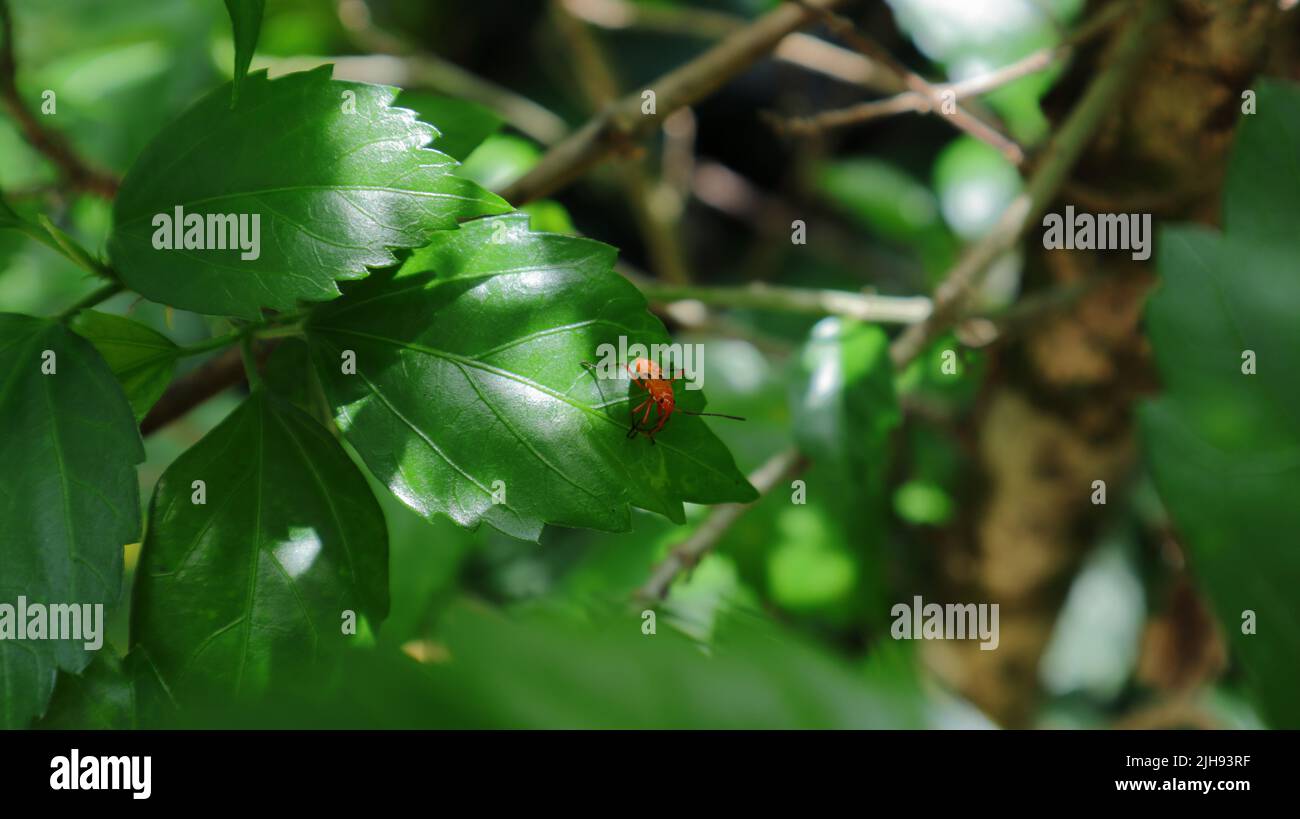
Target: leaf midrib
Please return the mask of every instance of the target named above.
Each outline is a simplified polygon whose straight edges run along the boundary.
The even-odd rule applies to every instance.
[[[345,185],[320,184],[316,185],[297,185],[239,191],[220,194],[193,200],[177,201],[172,206],[190,207],[228,200],[262,196],[270,194],[315,191],[343,192],[351,191],[391,193],[406,196],[421,196],[430,198],[459,200],[470,202],[482,201],[481,197],[465,196],[449,193],[411,188],[398,188],[382,185]],[[139,215],[118,222],[118,231],[124,231],[126,227],[132,226],[156,215],[146,210]],[[435,180],[440,181],[450,175],[441,174]]]
[[[366,339],[398,348],[428,355],[451,362],[469,366],[499,377],[507,378],[535,391],[559,401],[622,430],[623,424],[587,405],[576,402],[561,393],[518,374],[461,355],[414,343],[354,330],[325,325],[317,325],[314,329]],[[658,440],[659,445],[700,465],[709,471],[725,478],[726,474],[715,467],[692,456],[688,451],[663,440]]]

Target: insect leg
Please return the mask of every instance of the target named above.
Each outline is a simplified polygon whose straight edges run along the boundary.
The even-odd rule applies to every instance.
[[[663,408],[656,405],[658,408],[657,421],[656,425],[650,433],[653,441],[653,435],[658,433],[666,424],[671,416],[671,412],[664,412]]]
[[[642,403],[633,408],[631,412],[633,419],[632,425],[626,437],[630,439],[634,437],[640,430],[641,425],[636,421],[636,415],[646,404],[652,402],[648,396]]]

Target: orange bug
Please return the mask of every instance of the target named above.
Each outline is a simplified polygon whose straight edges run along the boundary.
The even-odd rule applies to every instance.
[[[633,423],[627,434],[628,439],[634,438],[638,432],[644,432],[654,443],[654,437],[665,425],[674,412],[681,412],[690,415],[719,417],[742,421],[746,420],[740,417],[718,413],[694,412],[676,407],[673,382],[681,377],[680,373],[667,380],[656,363],[646,358],[638,358],[627,367],[633,382],[649,392],[647,398],[632,409]],[[657,416],[653,427],[648,426],[651,410],[657,410]],[[638,422],[636,415],[644,409],[644,413]]]

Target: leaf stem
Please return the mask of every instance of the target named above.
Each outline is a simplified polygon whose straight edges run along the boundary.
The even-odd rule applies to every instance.
[[[87,272],[112,281],[117,281],[117,274],[94,257],[74,239],[57,227],[42,212],[39,225],[34,225],[20,217],[6,215],[5,221],[0,223],[0,231],[6,227],[24,234],[30,239],[34,239]]]
[[[190,357],[226,347],[240,341],[248,332],[248,327],[240,330],[218,336],[213,336],[203,341],[187,346],[179,348],[177,352],[177,357]]]
[[[59,322],[66,322],[70,320],[79,312],[92,307],[112,297],[125,289],[118,283],[112,282],[93,291],[58,315]]]
[[[239,339],[241,356],[247,380],[251,391],[255,391],[261,388],[262,383],[260,374],[257,367],[257,360],[253,346],[254,342],[251,334],[245,333]]]
[[[248,324],[234,331],[207,339],[179,349],[177,353],[178,357],[190,357],[226,347],[246,339],[270,339],[301,336],[303,334],[302,319],[307,311],[298,311],[277,316],[268,321]],[[290,323],[280,324],[281,319]]]
[[[298,337],[303,335],[303,323],[299,320],[292,323],[283,324],[273,323],[254,328],[253,333],[258,339],[270,339],[275,338]],[[286,316],[286,318],[296,318],[296,316]]]
[[[119,281],[116,272],[95,258],[79,244],[76,240],[53,224],[43,213],[37,216],[39,224],[34,224],[20,217],[7,207],[0,214],[0,229],[13,229],[44,245],[58,253],[93,275],[115,282]]]
[[[40,226],[50,237],[55,244],[49,245],[56,249],[74,263],[93,274],[113,281],[117,279],[116,273],[96,259],[69,235],[56,226],[45,214],[39,214],[37,218]]]

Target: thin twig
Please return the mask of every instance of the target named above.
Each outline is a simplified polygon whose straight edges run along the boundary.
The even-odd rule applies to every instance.
[[[753,504],[725,504],[714,507],[689,538],[672,548],[664,560],[654,567],[648,580],[636,593],[637,598],[654,603],[665,598],[670,587],[680,574],[694,567],[730,527]],[[795,447],[777,453],[749,476],[749,480],[761,497],[769,493],[778,485],[793,478],[807,467],[809,462]]]
[[[1118,20],[1127,7],[1123,2],[1115,2],[1096,14],[1060,43],[1034,52],[1003,67],[957,82],[932,84],[933,90],[941,96],[949,94],[954,101],[980,96],[1064,61],[1077,46],[1103,32]],[[787,133],[802,135],[818,134],[831,129],[861,124],[876,119],[903,113],[923,112],[931,110],[932,103],[924,94],[909,90],[890,97],[817,113],[809,116],[774,120],[779,129]]]
[[[910,102],[914,107],[910,109],[923,113],[941,112],[944,119],[954,127],[993,147],[1013,164],[1020,164],[1024,157],[1023,150],[1012,140],[956,102],[955,98],[950,101],[951,110],[946,110],[942,91],[895,59],[888,51],[864,34],[848,19],[827,8],[814,5],[810,0],[791,0],[796,4],[823,18],[833,31],[866,57],[875,61],[894,74],[904,87],[916,97]]]
[[[838,316],[881,324],[911,324],[922,321],[929,316],[931,309],[930,299],[924,296],[910,297],[887,296],[838,290],[785,287],[758,282],[737,286],[699,286],[666,284],[651,280],[633,280],[650,301],[661,303],[693,300],[709,305],[823,316]]]
[[[856,104],[843,108],[824,111],[804,117],[792,117],[774,121],[782,131],[799,136],[818,134],[836,128],[858,125],[877,119],[904,113],[922,113],[932,111],[932,101],[923,94],[913,91],[907,91],[890,97]],[[1064,47],[1054,47],[1036,52],[1018,61],[980,76],[956,83],[935,84],[931,86],[939,96],[950,95],[954,102],[984,94],[1023,77],[1045,69],[1064,57],[1070,49]]]
[[[507,88],[500,86],[434,54],[417,50],[403,39],[382,31],[373,24],[368,4],[363,0],[339,0],[337,10],[339,21],[360,46],[383,55],[379,58],[369,57],[340,58],[336,63],[335,76],[346,79],[352,70],[364,75],[381,66],[397,76],[389,83],[404,86],[414,85],[457,96],[482,105],[497,113],[510,125],[544,145],[551,145],[563,138],[569,129],[564,120],[543,106]],[[358,76],[354,78],[374,82],[374,77]]]
[[[626,149],[635,140],[653,131],[668,115],[707,96],[770,52],[790,33],[812,21],[815,15],[802,7],[787,4],[780,6],[714,46],[694,59],[652,82],[644,89],[655,93],[653,112],[643,113],[642,91],[638,90],[622,98],[561,142],[550,149],[530,172],[499,193],[508,200],[518,205],[549,194],[569,183],[614,153]],[[809,0],[814,7],[833,7],[843,0]]]
[[[16,64],[12,15],[7,0],[0,0],[0,104],[16,122],[24,138],[29,144],[53,163],[68,186],[76,190],[112,199],[116,194],[120,182],[115,176],[92,166],[77,154],[63,135],[45,127],[24,103],[16,84]]]
[[[1088,88],[1050,143],[1037,169],[1028,181],[1025,191],[1010,204],[992,230],[964,252],[935,291],[933,313],[924,321],[910,326],[891,344],[891,356],[897,368],[905,367],[962,314],[966,298],[978,286],[991,264],[1014,246],[1044,211],[1063,183],[1103,118],[1126,89],[1146,51],[1151,30],[1162,15],[1165,7],[1165,0],[1149,0],[1142,4],[1136,20],[1120,33],[1109,56],[1109,62]]]
[[[667,281],[683,283],[689,279],[686,257],[679,235],[678,224],[671,214],[658,207],[662,183],[652,178],[641,156],[631,156],[627,161],[616,163],[615,172],[645,245],[654,272]],[[572,56],[578,83],[593,113],[602,110],[615,100],[619,92],[619,82],[601,47],[583,22],[572,15],[561,0],[550,0],[551,20],[565,41]]]
[[[567,11],[592,25],[612,30],[635,28],[644,31],[717,41],[744,28],[750,21],[737,15],[695,7],[644,4],[618,0],[563,0]],[[864,56],[809,34],[795,32],[783,39],[774,50],[772,56],[791,65],[843,82],[886,93],[902,90],[894,75]]]

